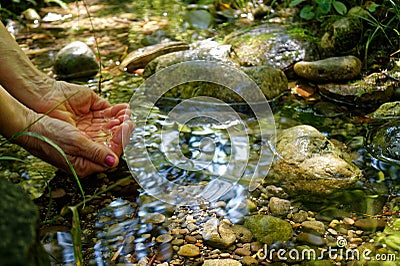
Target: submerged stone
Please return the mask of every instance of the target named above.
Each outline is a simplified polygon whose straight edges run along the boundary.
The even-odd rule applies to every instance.
[[[357,57],[353,56],[345,56],[341,57],[333,57],[320,60],[316,61],[305,61],[299,62],[294,65],[294,70],[297,75],[304,78],[312,81],[321,82],[344,81],[350,80],[355,78],[360,75],[362,66],[361,61]]]
[[[222,221],[221,223],[217,218],[212,218],[203,225],[203,229],[202,236],[205,242],[211,246],[217,248],[226,248],[232,245],[236,240],[236,236],[234,232],[226,222]]]
[[[372,155],[374,157],[384,161],[393,163],[400,164],[400,121],[396,120],[384,124],[369,131],[367,138],[367,148]]]
[[[279,155],[276,161],[272,165],[269,174],[264,180],[265,184],[278,184],[288,192],[295,193],[327,194],[347,187],[351,185],[361,178],[362,174],[361,170],[351,162],[350,158],[335,147],[333,143],[326,138],[323,134],[313,127],[306,125],[300,125],[282,131],[277,137],[275,150]]]
[[[242,265],[239,261],[231,259],[208,259],[204,261],[203,266],[240,266]]]
[[[79,78],[87,78],[95,76],[99,70],[99,64],[92,50],[84,43],[79,41],[76,41],[69,44],[63,48],[57,53],[54,64],[53,68],[55,73],[59,79],[63,79],[65,80]]]
[[[249,67],[245,67],[239,68],[238,64],[231,59],[230,55],[231,45],[221,45],[216,42],[210,41],[204,41],[193,45],[190,50],[176,52],[157,57],[148,64],[145,68],[144,77],[147,78],[161,70],[170,66],[184,62],[191,61],[196,61],[200,60],[210,62],[214,61],[228,66],[224,68],[220,68],[220,73],[212,73],[222,78],[227,77],[229,80],[229,75],[234,74],[229,72],[227,67],[234,68],[242,71],[250,77],[259,88],[254,87],[261,90],[267,100],[273,99],[281,94],[288,89],[288,81],[284,73],[280,70],[269,66]],[[172,98],[185,99],[200,96],[207,96],[219,99],[228,103],[238,103],[245,101],[240,92],[240,84],[238,84],[236,91],[218,84],[204,81],[198,81],[194,82],[188,82],[170,89],[164,96]],[[253,94],[245,100],[249,101],[251,97],[258,94]],[[177,73],[177,75],[185,75],[185,73]],[[190,71],[186,67],[183,71]]]
[[[270,245],[276,242],[281,242],[289,240],[292,236],[293,232],[291,225],[287,222],[279,218],[273,216],[267,215],[254,215],[252,216],[248,216],[244,217],[244,226],[250,230],[255,238],[260,242],[265,244]]]

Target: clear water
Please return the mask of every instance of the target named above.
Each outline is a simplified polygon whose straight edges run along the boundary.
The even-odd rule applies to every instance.
[[[240,120],[228,117],[223,123],[204,117],[197,117],[182,124],[167,119],[166,114],[178,103],[165,99],[152,109],[146,125],[137,128],[127,150],[130,155],[125,158],[131,166],[131,171],[143,173],[138,177],[149,188],[154,187],[158,189],[160,185],[156,184],[153,177],[155,171],[164,179],[180,188],[190,185],[194,188],[185,192],[194,195],[199,191],[218,192],[218,200],[228,203],[223,207],[217,206],[199,197],[189,209],[195,215],[201,216],[204,209],[213,209],[217,215],[224,216],[235,222],[239,222],[249,212],[246,208],[246,200],[249,195],[248,186],[251,180],[241,179],[218,178],[226,172],[228,163],[239,164],[241,157],[232,158],[232,153],[241,154],[232,148],[232,136],[236,143],[247,143],[243,147],[246,151],[249,159],[244,170],[244,176],[251,175],[257,171],[258,158],[262,156],[273,157],[275,152],[261,138],[258,121],[241,106],[237,106]],[[398,165],[380,161],[371,157],[362,144],[370,125],[363,123],[358,111],[323,100],[310,103],[290,95],[286,95],[271,103],[277,130],[300,124],[313,125],[329,137],[340,140],[348,146],[357,165],[364,170],[366,179],[350,190],[336,194],[317,202],[300,200],[306,206],[328,216],[341,210],[349,212],[362,208],[367,209],[372,199],[399,196],[400,183]],[[93,230],[95,238],[84,243],[84,248],[88,250],[89,265],[129,264],[145,258],[156,245],[152,237],[166,233],[169,229],[168,218],[179,215],[179,208],[148,196],[142,189],[141,194],[135,203],[117,197],[105,208],[100,210],[96,216]],[[135,14],[137,21],[155,21],[153,27],[160,27],[160,29],[143,33],[142,28],[135,29],[135,22],[131,28],[115,29],[105,29],[98,33],[100,38],[115,38],[117,47],[128,46],[132,49],[170,39],[190,42],[211,37],[221,38],[217,35],[219,28],[211,30],[196,30],[191,28],[186,19],[185,5],[175,1],[150,1],[128,1],[121,5],[120,1],[96,2],[100,6],[105,5],[101,12],[91,16],[108,18],[117,14]],[[113,72],[113,68],[117,66],[117,58],[122,50],[112,50],[102,59],[105,67],[101,93],[113,103],[128,102],[143,81],[141,77],[120,72]],[[73,255],[71,237],[69,232],[56,232],[45,237],[46,247],[57,260],[54,264],[73,265]],[[79,36],[79,31],[71,31],[67,37],[64,32],[52,31],[58,38],[55,43],[40,42],[33,44],[30,48],[60,47],[69,39]],[[33,62],[45,71],[49,71],[54,53],[53,48],[46,52],[32,56]],[[156,218],[160,214],[166,217],[166,222],[155,222],[148,219],[150,217]],[[92,80],[87,84],[97,90],[98,80]],[[148,157],[144,158],[137,154],[140,149],[146,150]],[[11,167],[2,165],[1,171],[6,175]],[[175,194],[173,187],[164,186],[165,191],[173,192],[170,196]],[[170,247],[164,245],[165,253],[171,252]],[[141,138],[146,140],[146,145],[142,146]],[[243,126],[247,134],[243,137]],[[157,197],[157,190],[151,193]],[[267,154],[259,154],[262,150]],[[188,207],[180,207],[186,211]]]

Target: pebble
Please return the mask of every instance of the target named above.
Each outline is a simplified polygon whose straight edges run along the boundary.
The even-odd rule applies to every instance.
[[[268,206],[272,214],[276,216],[283,216],[285,215],[289,212],[290,208],[291,205],[289,200],[283,199],[276,197],[271,197],[269,201],[269,202]]]
[[[238,224],[236,224],[231,227],[231,228],[235,235],[238,240],[243,243],[248,243],[252,241],[253,237],[253,235],[250,230],[243,226]]]
[[[144,216],[143,218],[143,222],[146,223],[160,224],[164,222],[166,218],[165,215],[164,215],[160,213],[149,213]]]
[[[174,245],[181,246],[184,242],[184,240],[182,239],[176,239],[172,240],[171,244]]]
[[[297,241],[303,243],[317,246],[321,246],[325,244],[326,242],[322,237],[314,234],[308,233],[300,233],[297,237]]]
[[[258,261],[254,258],[251,256],[244,256],[242,260],[243,265],[250,266],[254,266],[258,265]]]
[[[235,253],[236,254],[242,256],[249,256],[251,255],[251,251],[249,249],[243,248],[238,248],[234,251]]]
[[[186,244],[182,246],[181,246],[178,252],[178,255],[186,257],[195,257],[199,255],[200,255],[200,248],[193,244]]]
[[[358,219],[360,220],[356,220],[354,224],[356,227],[366,231],[372,231],[381,230],[385,228],[386,224],[386,222],[382,220],[374,219]]]
[[[160,243],[165,243],[169,242],[173,240],[173,237],[169,234],[162,234],[164,235],[159,235],[156,239],[157,242]]]
[[[305,221],[301,224],[303,229],[308,232],[314,232],[320,235],[323,235],[325,232],[325,226],[322,222],[314,220],[310,220],[312,221]]]
[[[212,218],[204,224],[203,229],[202,235],[204,240],[208,244],[213,247],[220,248],[226,248],[232,245],[236,240],[235,234],[230,227],[230,225],[223,221],[220,222],[217,218]]]
[[[205,260],[203,264],[203,266],[241,266],[242,264],[238,261],[231,259],[215,259],[211,260]]]
[[[195,237],[188,235],[185,236],[185,241],[189,243],[196,243],[197,241],[197,239]]]
[[[335,230],[331,228],[328,228],[327,231],[331,234],[335,236],[339,235],[337,234],[339,233]]]
[[[346,224],[350,225],[354,225],[355,221],[353,219],[346,217],[344,219],[343,217],[343,222]]]
[[[189,223],[187,226],[187,229],[191,232],[192,232],[198,229],[198,226],[197,225],[193,223]]]
[[[308,215],[306,211],[302,210],[301,210],[298,212],[293,214],[292,216],[292,220],[296,223],[301,223],[305,221],[306,220],[307,220]]]

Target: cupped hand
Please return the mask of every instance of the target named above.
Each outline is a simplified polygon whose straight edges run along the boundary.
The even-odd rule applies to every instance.
[[[49,139],[64,151],[74,168],[79,177],[83,177],[97,172],[101,172],[118,165],[119,159],[116,153],[114,152],[113,147],[121,147],[121,139],[120,135],[124,129],[128,133],[131,128],[122,124],[115,126],[111,120],[104,124],[109,128],[110,132],[109,147],[97,141],[96,137],[91,138],[99,124],[95,122],[93,126],[84,126],[88,120],[82,120],[81,128],[76,127],[64,121],[46,116],[44,116],[30,127],[29,131],[37,133]],[[59,152],[46,142],[31,136],[23,136],[16,139],[16,142],[28,150],[34,155],[68,172],[70,172],[67,162]],[[118,108],[116,108],[110,111],[117,111]]]
[[[47,91],[42,97],[41,101],[32,106],[34,110],[40,113],[45,113],[55,119],[51,122],[56,128],[65,126],[67,131],[61,131],[57,132],[51,129],[46,133],[50,134],[49,138],[53,140],[57,137],[56,143],[70,156],[73,163],[82,177],[95,172],[104,171],[104,161],[107,156],[108,160],[107,167],[115,167],[118,163],[118,157],[122,154],[124,141],[123,137],[128,138],[134,127],[133,123],[129,119],[130,113],[128,104],[118,104],[113,106],[106,100],[100,97],[87,87],[56,80],[52,89]],[[93,144],[101,144],[93,152],[87,149],[93,148]],[[68,147],[67,143],[62,139],[67,139],[75,145]],[[58,124],[56,120],[61,120],[58,122],[66,122]],[[73,136],[77,138],[76,140],[72,139]],[[66,123],[72,127],[67,127]]]

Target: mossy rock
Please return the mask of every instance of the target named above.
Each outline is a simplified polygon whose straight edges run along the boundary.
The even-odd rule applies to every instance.
[[[252,216],[248,216],[244,218],[244,226],[250,230],[255,238],[260,242],[264,244],[270,245],[276,242],[283,242],[288,240],[293,236],[293,231],[291,225],[287,222],[279,218],[273,216],[267,215],[254,215]]]

